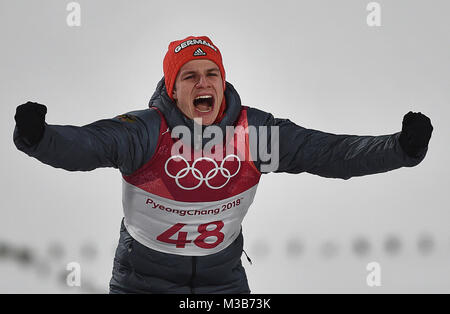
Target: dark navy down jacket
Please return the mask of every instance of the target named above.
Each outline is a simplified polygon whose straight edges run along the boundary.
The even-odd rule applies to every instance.
[[[46,124],[44,134],[40,142],[30,147],[25,143],[15,127],[13,138],[18,149],[48,165],[72,171],[87,171],[102,167],[113,167],[119,169],[123,175],[130,175],[150,160],[155,152],[161,124],[161,116],[151,108],[146,108],[109,119],[100,120],[84,126],[56,125]],[[346,179],[353,177],[385,172],[402,167],[411,167],[420,163],[426,155],[427,148],[416,158],[411,158],[402,150],[398,140],[400,133],[378,136],[338,135],[301,127],[287,119],[274,118],[272,114],[253,108],[247,108],[248,124],[252,126],[279,126],[279,163],[277,169],[266,171],[262,168],[263,163],[259,159],[254,163],[261,172],[276,172],[298,173],[305,172],[324,177]],[[243,240],[242,231],[236,240],[226,248],[215,254],[204,256],[189,256],[175,255],[159,252],[142,245],[131,237],[122,222],[119,244],[117,248],[110,285],[110,293],[250,293],[244,268],[241,263],[241,256],[243,252]],[[180,125],[185,125],[192,129],[194,124],[182,114],[168,96],[162,78],[150,102],[150,107],[156,107],[161,112],[170,128]],[[226,126],[234,124],[242,109],[239,95],[231,84],[227,83],[225,93],[227,107],[223,118],[218,126],[224,130]],[[270,132],[267,140],[270,144]],[[130,118],[135,123],[128,123]]]

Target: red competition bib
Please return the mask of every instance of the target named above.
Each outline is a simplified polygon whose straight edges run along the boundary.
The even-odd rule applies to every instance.
[[[167,253],[192,256],[203,256],[221,251],[233,242],[240,233],[241,224],[253,200],[261,174],[256,168],[250,156],[247,115],[247,111],[244,106],[233,130],[220,145],[206,151],[195,151],[184,145],[176,138],[172,137],[162,113],[160,133],[155,154],[149,161],[134,173],[128,176],[123,175],[123,203],[126,228],[133,238],[142,244],[152,249]],[[174,145],[181,148],[172,153]]]

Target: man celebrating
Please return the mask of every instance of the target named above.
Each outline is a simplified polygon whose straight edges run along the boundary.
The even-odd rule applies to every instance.
[[[109,119],[104,119],[81,127],[53,125],[45,123],[46,106],[31,102],[18,106],[15,117],[14,142],[18,149],[46,164],[71,171],[87,171],[102,167],[116,167],[122,172],[124,216],[110,283],[110,293],[250,293],[245,271],[241,263],[243,248],[242,221],[253,200],[261,174],[270,172],[309,173],[331,178],[348,179],[352,177],[385,172],[402,167],[411,167],[420,163],[425,157],[433,128],[430,119],[422,114],[410,112],[403,117],[402,132],[381,136],[337,135],[301,127],[287,119],[280,119],[258,109],[242,106],[237,91],[226,80],[220,51],[208,37],[191,37],[170,43],[163,62],[164,75],[151,98],[148,109],[134,111]],[[266,155],[271,152],[270,167]]]

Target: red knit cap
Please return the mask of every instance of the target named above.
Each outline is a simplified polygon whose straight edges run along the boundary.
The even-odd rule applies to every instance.
[[[171,42],[169,46],[163,62],[163,67],[167,92],[169,97],[173,100],[173,96],[172,96],[176,78],[181,67],[186,63],[192,60],[199,59],[207,59],[213,61],[218,66],[222,76],[223,82],[225,82],[225,71],[222,62],[222,57],[219,50],[208,37],[204,36],[198,37],[190,36],[181,40]]]

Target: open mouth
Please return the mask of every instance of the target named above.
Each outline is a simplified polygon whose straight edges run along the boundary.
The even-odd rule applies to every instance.
[[[202,113],[207,113],[212,111],[213,109],[214,101],[214,97],[211,95],[203,95],[195,98],[193,102],[194,105],[196,110]]]

